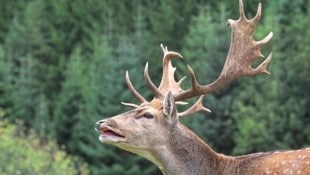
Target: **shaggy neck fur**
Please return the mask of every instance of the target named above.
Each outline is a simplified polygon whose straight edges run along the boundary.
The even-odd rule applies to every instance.
[[[176,127],[172,130],[168,142],[170,144],[157,147],[152,152],[153,157],[151,161],[157,165],[161,170],[164,175],[193,175],[202,174],[206,175],[210,174],[214,175],[218,174],[218,170],[224,165],[221,164],[225,163],[224,159],[229,160],[230,158],[224,155],[218,154],[214,151],[197,136],[190,130],[184,126],[179,122]]]

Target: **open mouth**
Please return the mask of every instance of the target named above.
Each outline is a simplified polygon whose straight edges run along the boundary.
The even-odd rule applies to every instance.
[[[103,128],[100,130],[102,135],[111,136],[117,137],[121,137],[124,138],[124,136],[120,134],[119,134],[116,132],[106,127],[104,128]]]
[[[99,136],[99,140],[102,142],[108,142],[106,143],[113,142],[118,142],[125,141],[125,137],[117,131],[110,129],[112,128],[106,127],[104,127],[99,130],[96,130],[102,134]]]

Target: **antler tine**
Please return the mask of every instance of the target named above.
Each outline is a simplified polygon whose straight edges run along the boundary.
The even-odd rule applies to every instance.
[[[257,48],[260,49],[265,45],[271,40],[273,36],[273,32],[270,32],[265,38],[259,41],[256,41],[255,43]],[[263,54],[262,57],[264,57]]]
[[[175,95],[175,100],[182,100],[193,97],[199,95],[206,94],[217,90],[221,88],[225,85],[240,77],[245,76],[260,74],[269,74],[267,67],[272,57],[272,53],[258,66],[255,68],[252,67],[253,62],[259,58],[265,58],[261,52],[262,47],[268,43],[271,39],[273,35],[272,31],[263,39],[259,41],[255,41],[252,35],[257,23],[261,17],[261,4],[258,5],[257,12],[256,16],[252,19],[247,19],[244,12],[244,8],[243,1],[239,0],[239,12],[240,16],[238,20],[229,19],[227,23],[232,29],[231,36],[231,41],[229,50],[227,58],[221,73],[217,79],[213,82],[209,84],[203,86],[199,85],[197,81],[194,73],[190,67],[189,68],[190,75],[192,79],[192,85],[193,87],[188,90],[179,93]]]
[[[182,83],[182,82],[187,78],[185,76],[181,78],[177,83],[180,87]]]
[[[253,69],[253,71],[249,73],[252,73],[252,75],[259,74],[259,73],[264,74],[271,74],[268,70],[267,72],[267,67],[270,61],[271,61],[272,55],[272,51],[268,56],[257,68]]]
[[[197,91],[198,88],[202,86],[198,83],[198,82],[196,78],[196,76],[194,72],[190,66],[189,65],[187,66],[191,79],[192,89],[195,91]]]
[[[163,61],[163,70],[162,77],[158,90],[161,94],[165,94],[169,91],[170,91],[174,94],[178,93],[181,91],[183,91],[180,85],[182,81],[182,79],[178,82],[175,81],[174,76],[174,75],[176,68],[172,66],[171,61],[172,58],[183,58],[183,56],[179,53],[171,51],[168,51],[168,48],[163,46],[163,44],[160,45],[164,54]]]
[[[255,25],[258,23],[261,17],[262,10],[262,6],[260,2],[258,5],[256,16],[252,19],[251,18],[251,22]]]
[[[127,106],[134,108],[138,108],[140,106],[132,103],[121,102],[122,105]]]
[[[168,62],[171,58],[175,57],[179,58],[183,58],[183,57],[180,53],[172,51],[168,51],[168,47],[166,45],[165,48],[163,44],[160,44],[161,47],[164,54],[163,60],[167,60]]]
[[[244,11],[244,7],[243,0],[239,0],[239,15],[241,20],[246,20],[247,18]]]
[[[195,104],[185,111],[178,114],[180,118],[181,117],[184,117],[192,114],[199,111],[207,112],[211,113],[211,110],[203,106],[202,101],[203,103],[203,97],[205,96],[201,95],[199,99],[195,102]]]
[[[129,89],[131,92],[136,98],[136,99],[142,103],[147,102],[147,101],[142,95],[138,93],[132,84],[130,80],[128,71],[126,71],[126,76],[125,74],[126,82],[127,84]]]
[[[158,89],[155,85],[150,78],[148,68],[148,61],[145,66],[144,72],[144,76],[146,80],[148,85],[151,89],[153,92],[155,96],[156,97],[162,99],[164,96],[163,95]]]
[[[161,42],[160,47],[161,47],[164,54],[167,52],[168,52],[168,50],[167,46],[165,47]]]

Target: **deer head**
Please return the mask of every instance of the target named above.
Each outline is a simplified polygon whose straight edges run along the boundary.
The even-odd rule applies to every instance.
[[[135,109],[108,119],[101,120],[96,123],[96,129],[102,134],[99,136],[99,140],[104,143],[108,143],[119,147],[125,150],[138,154],[142,156],[148,156],[150,150],[157,147],[164,145],[168,142],[168,136],[170,132],[170,129],[174,127],[178,121],[178,116],[176,115],[176,111],[175,107],[174,100],[171,93],[168,93],[164,100],[160,100],[156,99],[150,102],[146,102],[142,103],[139,107],[135,107]]]
[[[167,47],[161,46],[164,55],[162,63],[163,69],[161,82],[157,87],[150,78],[148,71],[148,62],[145,67],[144,76],[148,85],[154,94],[154,98],[149,102],[141,95],[136,90],[130,80],[128,72],[126,72],[126,81],[129,89],[140,103],[139,105],[128,103],[121,103],[134,109],[113,117],[101,120],[96,123],[96,130],[102,134],[98,137],[101,142],[114,145],[120,148],[140,155],[148,159],[157,165],[161,169],[164,174],[202,174],[206,172],[213,174],[219,174],[218,170],[222,165],[233,160],[233,158],[217,154],[208,147],[201,139],[179,122],[179,118],[201,111],[209,112],[211,111],[202,105],[204,95],[220,89],[234,80],[243,76],[250,76],[260,74],[269,74],[267,68],[272,56],[271,52],[256,68],[252,67],[253,62],[260,58],[264,58],[261,52],[262,47],[269,42],[273,35],[272,31],[263,39],[259,41],[255,41],[252,34],[261,16],[261,4],[258,5],[257,14],[253,19],[247,19],[244,13],[243,4],[242,0],[239,0],[239,11],[240,17],[236,20],[228,20],[227,25],[232,28],[230,48],[229,49],[227,58],[221,73],[216,80],[206,85],[202,85],[197,82],[196,77],[193,70],[188,65],[188,69],[191,81],[191,88],[183,91],[181,84],[185,78],[176,81],[174,76],[176,69],[172,64],[172,59],[177,58],[182,58],[182,54],[172,51],[168,51]],[[183,112],[177,112],[176,105],[187,104],[184,100],[199,96],[197,102]]]

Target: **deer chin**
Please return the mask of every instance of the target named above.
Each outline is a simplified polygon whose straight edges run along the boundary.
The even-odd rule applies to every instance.
[[[101,128],[98,132],[100,132],[101,133],[99,137],[99,140],[103,143],[109,143],[113,144],[114,143],[125,142],[126,140],[125,135],[124,137],[121,133],[120,135],[120,131],[118,131],[115,129],[113,129],[109,127],[105,127]]]

